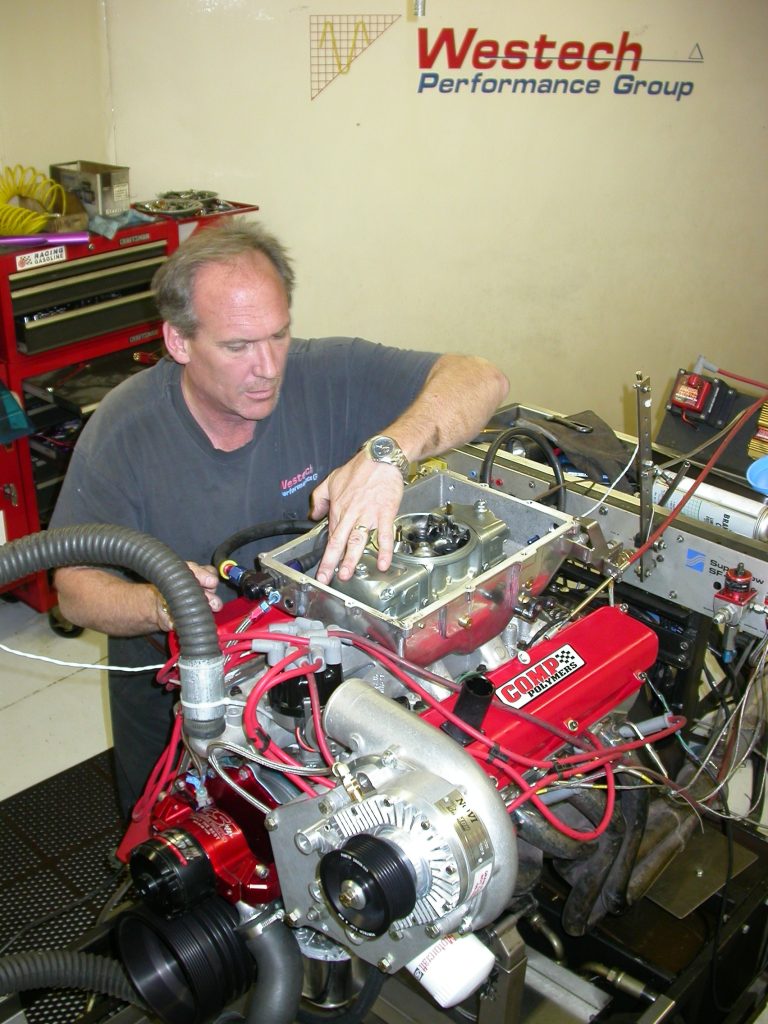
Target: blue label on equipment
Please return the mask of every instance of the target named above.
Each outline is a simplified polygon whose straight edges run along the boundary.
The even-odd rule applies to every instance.
[[[700,573],[704,573],[705,563],[705,553],[692,549],[688,549],[686,556],[686,567]]]

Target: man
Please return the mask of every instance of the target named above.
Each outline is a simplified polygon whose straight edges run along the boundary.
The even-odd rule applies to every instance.
[[[329,517],[328,543],[316,572],[319,581],[350,577],[373,528],[379,531],[379,567],[386,570],[392,558],[393,526],[404,488],[400,464],[438,453],[469,439],[483,426],[506,394],[507,380],[483,358],[403,351],[355,339],[290,340],[290,311],[294,274],[284,247],[259,225],[229,221],[193,234],[159,270],[154,281],[168,357],[113,389],[91,418],[77,445],[50,525],[95,522],[124,524],[159,538],[189,562],[214,611],[222,607],[222,589],[209,559],[218,542],[246,527],[267,521],[305,519],[310,501],[312,518]],[[109,633],[110,664],[134,667],[158,662],[153,637],[172,628],[161,594],[152,585],[93,567],[59,568],[55,578],[61,613],[73,623]],[[167,738],[170,702],[159,688],[126,673],[110,673],[110,701],[118,785],[124,809],[132,805]],[[380,433],[397,440],[383,462],[365,441]]]

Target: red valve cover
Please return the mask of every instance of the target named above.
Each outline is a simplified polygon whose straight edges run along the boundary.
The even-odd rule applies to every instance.
[[[640,674],[652,665],[657,656],[658,641],[654,632],[616,607],[606,607],[595,611],[562,630],[554,637],[535,645],[530,652],[485,673],[495,687],[495,697],[485,717],[482,732],[495,742],[525,757],[544,758],[563,745],[563,739],[539,725],[540,720],[575,736],[608,714],[639,689],[643,681]],[[438,711],[430,710],[423,717],[438,727],[443,720]],[[467,747],[468,752],[482,753],[476,741]],[[457,698],[453,695],[443,703],[450,711]]]

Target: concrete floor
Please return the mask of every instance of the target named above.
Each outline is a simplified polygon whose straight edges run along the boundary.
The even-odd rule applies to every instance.
[[[0,649],[0,746],[3,770],[0,774],[0,801],[100,752],[111,746],[106,699],[106,672],[98,666],[106,663],[106,638],[101,634],[86,630],[77,638],[61,638],[50,629],[47,614],[39,614],[24,604],[0,599],[0,644],[30,654],[94,667],[80,668],[22,657]]]

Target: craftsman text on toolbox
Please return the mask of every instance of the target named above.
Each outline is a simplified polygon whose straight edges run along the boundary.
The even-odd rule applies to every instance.
[[[498,95],[551,94],[592,95],[609,90],[616,96],[649,96],[680,100],[693,93],[694,85],[692,81],[652,78],[639,72],[643,58],[643,47],[624,30],[618,39],[592,41],[568,40],[561,42],[544,32],[534,39],[510,39],[505,41],[481,37],[477,28],[468,28],[461,32],[453,28],[443,28],[431,37],[428,28],[420,28],[418,32],[419,94],[494,94]]]

